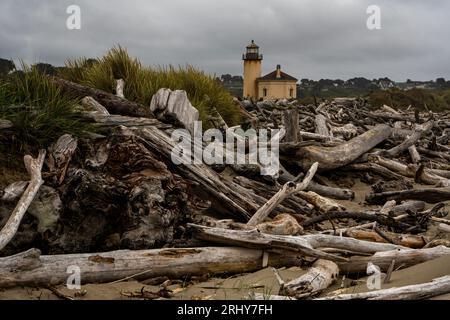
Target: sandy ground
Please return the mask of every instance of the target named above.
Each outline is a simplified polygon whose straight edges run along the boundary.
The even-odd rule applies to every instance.
[[[260,293],[267,297],[274,294],[278,294],[279,285],[271,269],[267,268],[253,273],[225,278],[212,278],[207,281],[202,282],[185,287],[182,282],[167,287],[174,292],[172,299],[194,299],[198,300],[219,299],[249,299],[255,293]],[[80,291],[72,291],[63,286],[56,287],[58,292],[71,298],[82,300],[128,300],[137,298],[130,298],[130,293],[138,293],[142,290],[153,292],[158,292],[161,288],[157,286],[149,286],[136,281],[129,281],[113,284],[91,284],[83,286]],[[435,278],[450,274],[450,256],[448,256],[411,267],[393,272],[390,283],[382,285],[382,288],[388,288],[428,282]],[[61,298],[47,288],[13,288],[5,290],[0,290],[0,299],[52,300]],[[369,186],[357,180],[351,188],[357,193],[354,201],[339,201],[350,211],[366,210],[371,207],[364,204],[364,196],[372,191]],[[285,282],[300,276],[307,271],[295,267],[279,271]],[[346,293],[363,292],[368,290],[364,278],[358,280],[357,284],[345,290]],[[450,240],[450,234],[439,233],[432,225],[425,235],[431,240],[436,237]],[[341,288],[342,283],[349,285],[350,279],[343,281],[342,277],[322,295]],[[450,294],[433,298],[450,300]],[[450,201],[446,210],[450,211]]]

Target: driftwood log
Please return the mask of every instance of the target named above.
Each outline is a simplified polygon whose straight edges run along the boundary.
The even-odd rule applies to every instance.
[[[20,286],[45,286],[62,284],[66,283],[70,275],[68,267],[75,266],[79,268],[82,284],[89,283],[104,283],[120,280],[125,278],[146,279],[164,276],[174,279],[192,275],[219,274],[231,274],[255,271],[269,266],[278,267],[298,265],[300,261],[296,255],[281,255],[273,253],[267,254],[260,250],[226,247],[205,247],[201,248],[171,249],[160,249],[133,251],[126,250],[98,253],[69,254],[48,256],[40,254],[39,250],[33,249],[10,257],[0,258],[0,288]]]
[[[426,299],[445,294],[450,293],[450,276],[446,276],[434,279],[431,282],[406,286],[373,291],[369,292],[349,294],[343,294],[320,298],[317,300],[417,300]]]
[[[30,181],[9,218],[6,223],[0,231],[0,252],[8,244],[15,235],[19,227],[21,221],[27,210],[43,183],[43,180],[41,175],[42,167],[44,163],[46,153],[45,150],[41,150],[37,158],[35,159],[28,155],[24,157],[25,166],[30,176]]]

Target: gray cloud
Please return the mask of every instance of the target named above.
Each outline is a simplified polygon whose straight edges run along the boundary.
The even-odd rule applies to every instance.
[[[409,78],[426,80],[442,76],[450,78],[450,45],[449,41],[450,23],[446,16],[450,10],[450,1],[388,0],[216,0],[146,0],[69,0],[56,1],[44,0],[2,0],[0,4],[0,57],[17,59],[21,58],[28,62],[42,61],[61,66],[66,59],[82,56],[93,57],[100,56],[115,44],[126,46],[130,53],[148,65],[175,64],[193,64],[211,73],[223,73],[240,74],[242,70],[241,54],[250,39],[255,39],[265,57],[263,67],[265,73],[273,70],[276,64],[282,64],[285,71],[299,78],[348,78],[356,76],[364,76],[370,78],[385,76],[398,80]],[[366,28],[366,7],[371,4],[380,5],[382,12],[382,30],[371,31]],[[78,4],[82,12],[82,30],[68,30],[65,26],[67,5]]]

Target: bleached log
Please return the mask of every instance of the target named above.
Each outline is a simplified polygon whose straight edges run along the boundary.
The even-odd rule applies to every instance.
[[[85,96],[81,101],[82,104],[86,111],[96,112],[94,113],[106,116],[110,116],[110,114],[106,108],[95,100],[95,99],[89,96]]]
[[[418,127],[411,136],[410,136],[403,142],[397,146],[394,147],[388,150],[381,152],[384,156],[389,157],[393,157],[408,149],[409,147],[414,146],[415,143],[420,140],[423,134],[429,131],[433,128],[434,124],[433,120],[428,122]]]
[[[434,279],[430,282],[425,283],[379,290],[361,293],[347,294],[342,294],[334,296],[320,298],[316,300],[413,300],[426,299],[445,294],[450,293],[450,276],[446,276]]]
[[[317,171],[318,165],[317,163],[314,163],[309,170],[302,182],[297,184],[294,182],[289,182],[283,185],[279,192],[278,192],[256,212],[248,222],[247,225],[251,226],[255,226],[265,220],[273,210],[275,208],[286,198],[293,194],[295,194],[305,189],[308,185]]]
[[[331,261],[319,259],[312,266],[307,273],[284,284],[280,290],[280,294],[299,298],[319,293],[327,288],[336,281],[339,274],[339,268],[337,264]]]
[[[24,161],[27,171],[30,175],[30,181],[28,185],[6,223],[0,231],[0,252],[10,242],[15,235],[19,227],[20,223],[28,208],[43,183],[43,180],[41,176],[41,172],[45,157],[45,150],[41,150],[37,158],[35,159],[28,155],[24,156]]]
[[[364,241],[351,238],[319,234],[299,236],[286,236],[266,234],[259,232],[255,229],[249,230],[231,230],[220,228],[213,228],[190,224],[189,225],[195,237],[202,240],[209,241],[220,244],[232,244],[240,246],[254,248],[282,250],[291,251],[298,251],[308,256],[313,256],[334,261],[341,261],[346,259],[332,255],[326,258],[320,250],[316,250],[316,248],[333,248],[346,250],[354,252],[369,253],[402,249],[407,249],[404,247],[391,244],[379,243]]]
[[[35,249],[10,257],[0,258],[0,288],[20,286],[45,286],[62,284],[67,282],[70,275],[69,267],[77,266],[81,271],[81,283],[106,283],[126,278],[145,279],[165,276],[174,279],[192,275],[245,273],[259,270],[268,266],[279,267],[298,266],[300,262],[296,255],[277,254],[273,253],[267,254],[260,250],[228,247],[203,247],[201,248],[179,248],[144,250],[137,251],[123,250],[100,253],[90,253],[55,255],[40,255],[39,251]]]
[[[408,149],[411,159],[414,164],[418,164],[421,160],[421,157],[414,144],[408,148]]]
[[[426,168],[419,169],[415,166],[411,165],[408,166],[394,160],[388,159],[381,157],[377,156],[372,158],[374,162],[389,169],[397,172],[406,177],[410,177],[420,181],[427,184],[433,185],[438,184],[441,186],[450,186],[450,180],[446,178],[437,175],[428,169]]]
[[[116,82],[116,96],[121,97],[119,98],[125,99],[124,92],[125,83],[123,79],[117,79]]]
[[[316,129],[315,132],[320,135],[332,137],[327,125],[327,120],[325,116],[321,114],[317,114],[315,118],[315,125]]]
[[[392,113],[398,115],[400,115],[400,113],[391,107],[386,105],[383,105],[381,109],[387,112]]]
[[[325,171],[335,169],[351,163],[363,154],[367,152],[380,143],[391,136],[392,130],[390,126],[386,125],[378,125],[372,129],[340,145],[333,147],[328,147],[312,146],[300,147],[296,153],[297,162],[301,167],[306,168],[310,167],[315,162],[319,162],[320,171]]]
[[[12,122],[8,120],[0,119],[0,130],[4,129],[8,129],[13,127],[13,126]]]
[[[341,272],[358,273],[365,272],[368,263],[370,262],[379,267],[382,272],[386,272],[391,264],[392,260],[396,260],[396,265],[401,266],[404,268],[445,256],[450,255],[450,248],[443,246],[436,246],[438,247],[423,249],[407,249],[379,252],[378,252],[371,256],[365,257],[354,256],[350,257],[348,262],[338,263]]]
[[[185,91],[181,90],[173,90],[161,88],[153,97],[150,106],[150,110],[160,119],[164,119],[175,116],[176,120],[192,133],[194,130],[194,124],[199,118],[199,112],[190,102]]]
[[[26,188],[29,183],[30,182],[24,181],[18,181],[20,182],[15,182],[7,186],[3,191],[2,198],[1,196],[1,201],[6,202],[10,202],[15,201],[22,195]]]
[[[333,211],[339,211],[345,209],[343,206],[332,200],[328,198],[321,196],[314,192],[311,191],[307,192],[298,192],[297,195],[301,198],[310,203],[316,208],[320,211],[325,213]]]

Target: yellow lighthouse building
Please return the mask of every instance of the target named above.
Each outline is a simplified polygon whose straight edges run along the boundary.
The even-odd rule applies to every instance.
[[[296,98],[297,94],[296,85],[299,80],[283,72],[280,65],[277,66],[276,70],[264,76],[261,76],[263,55],[259,53],[259,47],[253,41],[246,47],[246,51],[243,55],[244,65],[244,73],[243,96],[244,98],[263,99],[291,99]]]

